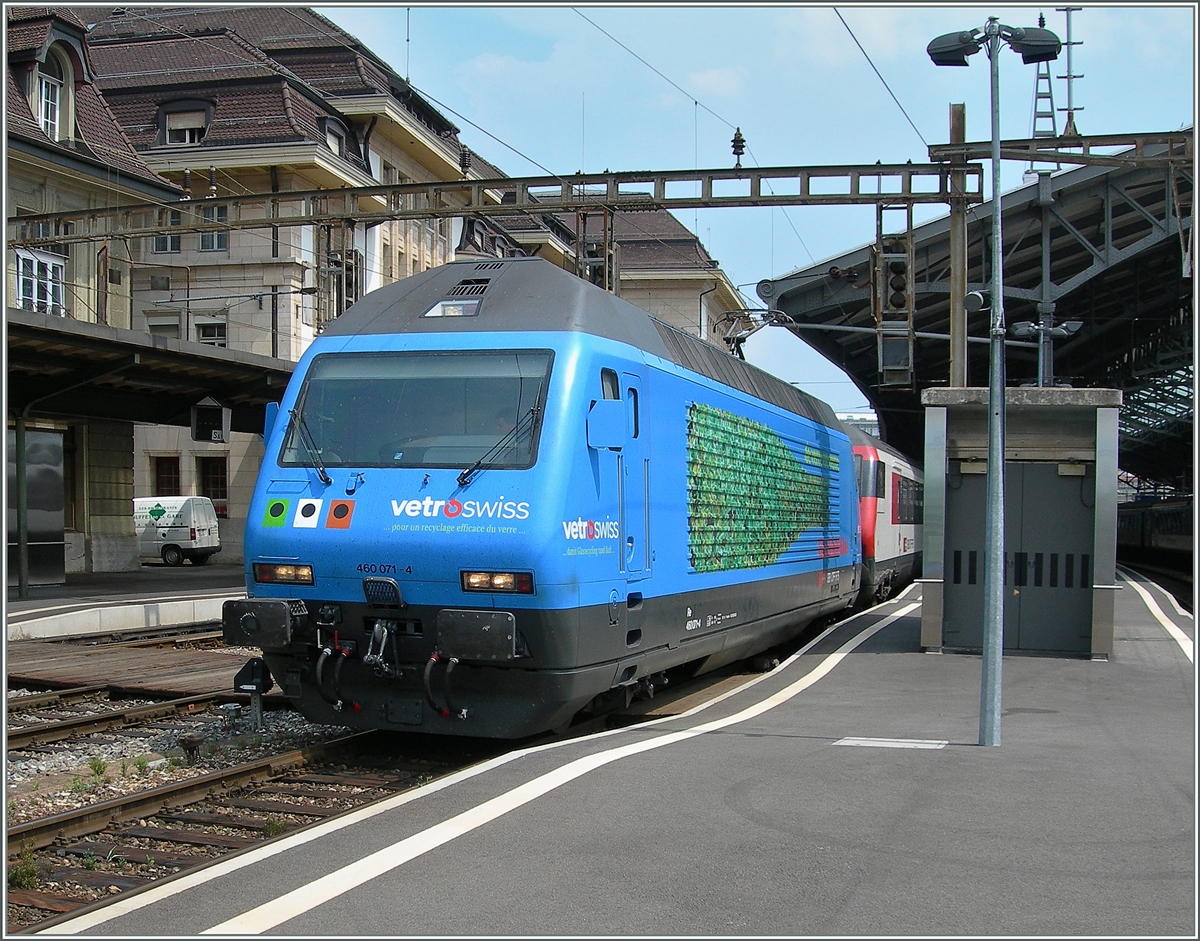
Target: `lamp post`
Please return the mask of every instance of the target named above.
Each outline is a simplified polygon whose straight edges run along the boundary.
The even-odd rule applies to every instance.
[[[1004,522],[1005,477],[1004,473],[1005,391],[1003,261],[999,108],[999,52],[1004,42],[1021,55],[1025,64],[1055,60],[1063,46],[1056,35],[1042,27],[1014,28],[1001,24],[997,17],[989,17],[983,28],[942,35],[929,43],[927,51],[936,66],[968,66],[967,57],[985,48],[990,61],[992,199],[992,219],[989,402],[986,524],[985,529],[984,618],[979,745],[1000,745],[1001,681],[1004,617],[1004,573],[1005,569]]]

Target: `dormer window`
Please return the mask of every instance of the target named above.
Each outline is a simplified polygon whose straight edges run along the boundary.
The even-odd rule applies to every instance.
[[[196,144],[202,140],[205,134],[207,125],[206,113],[201,110],[170,113],[166,114],[166,143],[179,145]]]
[[[51,140],[58,141],[60,136],[61,119],[64,111],[63,104],[64,76],[62,66],[55,55],[49,54],[44,63],[40,63],[38,67],[37,96],[37,113],[42,129]]]
[[[346,140],[344,131],[332,122],[327,122],[325,128],[326,141],[327,145],[331,151],[340,157],[344,157]]]

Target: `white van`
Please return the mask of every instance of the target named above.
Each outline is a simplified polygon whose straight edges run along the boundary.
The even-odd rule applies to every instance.
[[[138,538],[141,558],[160,559],[169,566],[180,566],[185,558],[197,565],[206,563],[210,556],[220,551],[220,540],[217,516],[210,498],[193,496],[134,498],[134,523]]]

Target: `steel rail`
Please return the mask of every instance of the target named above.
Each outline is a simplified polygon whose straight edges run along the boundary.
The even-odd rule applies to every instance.
[[[96,693],[106,691],[112,688],[107,684],[74,687],[34,694],[27,696],[9,698],[7,702],[7,709],[10,714],[36,709],[49,705],[65,705],[85,699]]]
[[[223,693],[208,693],[91,715],[45,722],[23,728],[9,729],[6,735],[6,749],[14,750],[33,745],[58,741],[83,732],[93,732],[184,711],[193,712],[198,705],[214,702],[227,696]]]
[[[218,790],[232,790],[259,782],[260,775],[273,776],[302,766],[332,750],[375,734],[375,732],[362,732],[188,779],[76,809],[14,825],[6,831],[10,851],[45,848],[58,840],[80,837],[101,831],[108,826],[151,815],[168,807],[180,806],[205,799]]]

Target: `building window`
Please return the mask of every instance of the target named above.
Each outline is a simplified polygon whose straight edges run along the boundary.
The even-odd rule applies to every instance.
[[[190,111],[166,114],[166,143],[178,145],[197,144],[202,140],[206,132],[206,116],[204,111]]]
[[[196,319],[196,338],[199,343],[222,348],[227,347],[227,325],[226,321]]]
[[[218,518],[228,518],[228,494],[227,455],[197,457],[197,466],[200,489],[200,495],[207,497],[213,502]]]
[[[151,335],[174,339],[179,339],[180,335],[179,313],[174,313],[160,312],[163,316],[147,316],[147,330]]]
[[[61,316],[67,315],[64,304],[65,282],[65,259],[40,252],[16,250],[18,273],[17,282],[17,306],[23,309]]]
[[[215,231],[213,232],[201,232],[200,237],[200,251],[228,250],[228,231]],[[219,206],[204,206],[201,211],[202,221],[209,223],[228,223],[228,207],[224,205]]]
[[[327,123],[325,128],[326,142],[330,150],[340,157],[345,155],[345,136],[341,129],[331,123]]]
[[[62,67],[54,55],[48,55],[46,61],[38,66],[37,105],[37,113],[42,129],[53,142],[59,140],[64,82]]]
[[[180,461],[179,455],[174,456],[162,456],[152,457],[154,480],[154,496],[158,497],[167,496],[181,496]]]
[[[181,249],[181,236],[177,234],[165,234],[155,236],[153,240],[153,252],[158,253],[179,253]],[[159,225],[180,226],[182,222],[181,212],[177,210],[172,210],[160,216]]]

